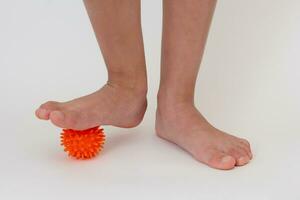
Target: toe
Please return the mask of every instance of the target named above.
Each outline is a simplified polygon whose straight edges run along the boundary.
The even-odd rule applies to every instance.
[[[232,148],[229,152],[228,150],[228,154],[235,158],[236,162],[236,166],[242,166],[248,163],[250,159],[250,158],[247,152],[244,148],[240,147],[236,146],[238,147]]]
[[[69,128],[76,129],[76,119],[77,119],[72,112],[67,111],[63,110],[59,110],[61,111],[53,111],[50,113],[50,117],[49,117],[52,123],[57,126],[61,128]]]
[[[50,113],[50,119],[53,124],[59,127],[63,128],[67,128],[66,125],[65,115],[64,112],[60,111],[54,111]]]
[[[59,108],[59,103],[57,103],[59,102],[49,101],[45,103],[40,106],[35,112],[36,117],[40,118],[38,119],[49,120],[50,114],[52,111],[60,109]]]
[[[60,103],[55,101],[49,101],[45,103],[40,106],[40,108],[52,111],[54,110],[58,110],[59,108]]]
[[[36,117],[38,117],[40,119],[44,120],[48,120],[49,119],[50,111],[42,108],[38,108],[35,112]]]
[[[253,156],[252,154],[250,145],[247,144],[243,142],[241,142],[238,144],[239,148],[243,149],[244,153],[245,151],[246,153],[251,160]]]
[[[213,154],[210,160],[209,160],[207,164],[212,167],[215,168],[220,169],[227,170],[231,169],[235,167],[236,162],[235,158],[231,156],[221,152],[215,152],[214,155]]]
[[[241,145],[240,147],[243,151],[246,155],[247,153],[247,155],[249,158],[251,160],[253,156],[250,148],[246,147]]]
[[[238,160],[237,158],[236,165],[237,166],[241,166],[246,165],[249,161],[250,160],[249,157],[245,156],[242,157],[241,156]]]
[[[241,137],[240,142],[241,143],[243,144],[249,148],[250,148],[250,144],[246,139],[242,139]]]

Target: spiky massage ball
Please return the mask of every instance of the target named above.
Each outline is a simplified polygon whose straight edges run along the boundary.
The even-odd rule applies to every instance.
[[[95,156],[102,150],[105,139],[105,135],[104,134],[103,129],[98,126],[96,127],[85,130],[81,130],[63,129],[63,131],[61,134],[61,145],[64,146],[64,151],[68,153],[68,155],[74,157],[78,159],[87,159],[91,158]]]

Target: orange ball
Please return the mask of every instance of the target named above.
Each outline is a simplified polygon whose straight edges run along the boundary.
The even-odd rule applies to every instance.
[[[95,156],[102,150],[105,139],[105,135],[104,134],[103,129],[98,126],[96,127],[85,130],[81,130],[63,129],[63,131],[61,134],[61,143],[64,147],[64,151],[68,153],[68,155],[74,157],[78,159],[89,159]]]

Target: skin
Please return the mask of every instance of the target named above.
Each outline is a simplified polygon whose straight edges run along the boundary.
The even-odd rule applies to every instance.
[[[161,72],[160,86],[157,99],[158,103],[155,128],[158,136],[176,144],[191,154],[194,158],[211,167],[219,169],[229,169],[247,164],[252,158],[251,148],[248,141],[226,133],[212,126],[201,114],[194,105],[195,84],[216,2],[215,0],[163,0],[163,26]],[[51,101],[41,105],[36,111],[36,116],[41,119],[48,120],[60,127],[82,130],[99,125],[110,125],[127,128],[136,126],[142,121],[147,105],[146,95],[147,89],[146,69],[140,15],[140,0],[85,0],[85,5],[91,21],[107,67],[108,75],[108,81],[101,89],[92,94],[67,102],[59,102]]]

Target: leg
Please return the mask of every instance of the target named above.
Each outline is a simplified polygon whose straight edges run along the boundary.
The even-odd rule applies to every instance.
[[[63,128],[84,129],[100,125],[112,125],[120,127],[132,127],[138,125],[142,119],[147,105],[146,101],[147,85],[145,63],[144,51],[141,27],[140,12],[140,0],[128,0],[124,1],[118,0],[85,0],[85,4],[106,64],[108,73],[108,82],[98,91],[92,94],[70,101],[62,103],[50,101],[42,105],[37,109],[36,114],[39,119],[50,120],[56,125]]]
[[[193,155],[198,160],[212,167],[222,169],[230,169],[237,165],[244,165],[252,158],[250,147],[247,141],[225,133],[215,128],[210,124],[207,121],[194,106],[194,89],[198,71],[204,49],[207,36],[216,1],[212,0],[164,0],[162,55],[161,70],[161,81],[158,96],[158,103],[156,125],[156,129],[158,136],[175,143]]]

